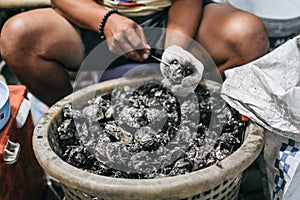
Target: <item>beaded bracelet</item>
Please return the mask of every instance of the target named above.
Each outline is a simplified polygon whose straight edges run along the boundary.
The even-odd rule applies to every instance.
[[[106,22],[110,15],[115,14],[113,13],[120,14],[118,10],[114,9],[111,10],[109,10],[104,16],[100,24],[99,29],[99,33],[101,38],[102,38],[106,37],[104,35],[104,26]]]

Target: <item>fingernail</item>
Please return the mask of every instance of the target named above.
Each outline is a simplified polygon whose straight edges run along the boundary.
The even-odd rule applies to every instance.
[[[147,49],[151,50],[151,48],[149,44],[147,44],[146,47]]]
[[[149,53],[144,53],[142,56],[144,60],[145,58],[145,60],[149,58]]]
[[[145,60],[148,59],[150,54],[150,50],[148,49],[144,49],[142,56],[144,60],[145,58]],[[148,44],[147,46],[149,46]]]

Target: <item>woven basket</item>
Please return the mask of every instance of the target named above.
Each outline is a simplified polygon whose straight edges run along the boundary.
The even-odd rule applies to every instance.
[[[264,133],[262,129],[251,123],[247,128],[245,139],[241,147],[235,152],[220,162],[218,166],[214,165],[198,171],[177,176],[154,179],[129,179],[113,178],[90,173],[70,165],[57,156],[58,145],[54,139],[53,135],[56,129],[62,120],[62,112],[63,106],[67,103],[73,102],[79,99],[86,100],[96,91],[103,92],[111,91],[116,85],[128,85],[136,83],[136,80],[117,79],[119,80],[108,81],[85,88],[74,93],[56,103],[43,117],[34,130],[33,143],[33,148],[36,156],[40,164],[48,174],[59,180],[62,186],[66,199],[72,200],[95,199],[113,199],[117,200],[124,199],[197,199],[205,200],[212,199],[230,200],[237,199],[239,191],[242,174],[245,169],[257,158],[262,149],[264,141]]]

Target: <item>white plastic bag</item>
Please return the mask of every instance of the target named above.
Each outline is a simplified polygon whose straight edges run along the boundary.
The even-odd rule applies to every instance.
[[[226,79],[222,87],[222,96],[225,100],[228,103],[242,114],[249,117],[253,121],[263,127],[267,130],[267,137],[264,152],[264,157],[268,174],[268,180],[271,199],[295,199],[294,196],[300,193],[300,187],[295,187],[295,185],[300,185],[300,170],[298,166],[300,162],[300,60],[300,36],[297,36],[263,57],[243,66],[225,71]]]

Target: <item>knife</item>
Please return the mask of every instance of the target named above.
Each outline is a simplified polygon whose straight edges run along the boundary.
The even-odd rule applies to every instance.
[[[152,58],[170,67],[170,64],[156,57],[157,56],[150,55]]]

